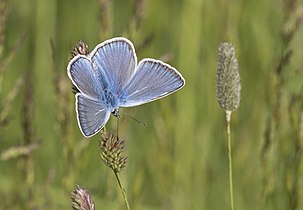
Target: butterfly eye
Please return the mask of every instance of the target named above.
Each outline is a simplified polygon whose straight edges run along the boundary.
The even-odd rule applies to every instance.
[[[119,117],[119,111],[120,110],[116,109],[111,113],[116,117]]]

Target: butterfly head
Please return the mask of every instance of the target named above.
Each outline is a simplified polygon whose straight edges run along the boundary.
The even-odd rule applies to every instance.
[[[117,108],[113,110],[112,113],[115,117],[119,117],[119,110]]]

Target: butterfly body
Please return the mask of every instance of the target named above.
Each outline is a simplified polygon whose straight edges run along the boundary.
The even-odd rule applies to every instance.
[[[67,69],[68,75],[76,89],[80,91],[76,93],[76,110],[78,122],[81,131],[85,137],[89,137],[95,134],[102,129],[108,120],[112,112],[117,118],[119,107],[132,107],[153,101],[169,95],[184,86],[185,81],[179,72],[169,65],[161,61],[149,58],[141,60],[137,65],[137,59],[133,45],[130,41],[125,38],[113,38],[96,46],[94,50],[88,55],[76,55],[69,63]]]

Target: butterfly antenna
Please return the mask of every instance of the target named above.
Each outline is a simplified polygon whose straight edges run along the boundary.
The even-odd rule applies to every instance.
[[[146,126],[146,124],[138,120],[127,113],[125,111],[124,115],[125,114],[130,118],[136,122],[143,126]]]

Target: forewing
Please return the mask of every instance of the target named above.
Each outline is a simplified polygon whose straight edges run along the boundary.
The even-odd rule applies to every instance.
[[[107,82],[108,80],[110,90],[118,95],[129,80],[133,74],[135,69],[137,60],[135,52],[133,45],[130,41],[125,38],[113,38],[98,45],[93,51],[91,55],[92,60],[95,68],[95,71],[102,75],[103,73],[106,77]]]
[[[185,85],[185,81],[180,73],[174,68],[169,65],[158,60],[150,59],[143,59],[139,64],[135,73],[123,90],[119,97],[119,103],[121,107],[129,107],[136,106],[142,104],[159,99],[168,95],[178,90]]]
[[[91,98],[89,98],[81,93],[77,93],[76,96],[76,109],[78,122],[80,129],[82,133],[85,137],[89,137],[94,135],[102,129],[108,120],[110,116],[110,112],[102,101],[97,101]]]
[[[101,84],[97,79],[96,75],[94,74],[93,67],[91,62],[87,57],[80,55],[72,59],[69,63],[67,68],[68,74],[69,77],[78,90],[88,96],[92,98],[98,99],[102,94],[103,89],[101,88]]]

